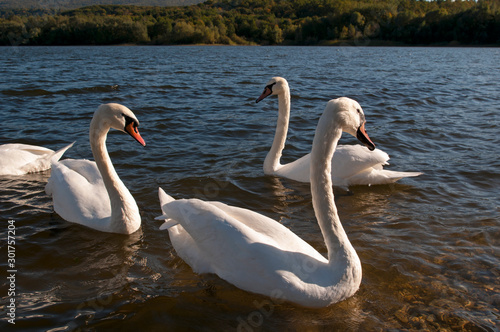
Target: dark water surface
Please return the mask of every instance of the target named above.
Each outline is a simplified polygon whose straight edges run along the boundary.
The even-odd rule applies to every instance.
[[[141,122],[140,131],[147,144],[144,148],[128,136],[118,132],[109,133],[108,146],[115,168],[137,201],[142,215],[142,230],[130,236],[100,233],[65,221],[53,212],[51,200],[43,191],[50,172],[25,176],[0,178],[1,246],[1,329],[9,327],[8,318],[7,242],[8,220],[15,220],[16,297],[16,329],[25,331],[114,330],[223,331],[367,331],[388,330],[499,331],[500,284],[500,141],[498,137],[500,102],[500,49],[474,48],[194,47],[0,47],[0,144],[15,142],[39,145],[54,149],[77,141],[64,157],[92,159],[87,132],[93,112],[100,103],[120,102],[133,110]],[[346,95],[359,101],[368,119],[367,130],[378,147],[391,155],[391,170],[425,172],[420,177],[403,180],[394,185],[350,187],[350,192],[335,188],[336,202],[342,223],[362,262],[363,280],[359,291],[352,298],[323,309],[306,309],[239,290],[214,275],[197,275],[175,254],[166,231],[157,230],[162,222],[153,219],[160,214],[157,190],[159,185],[176,198],[193,197],[220,201],[257,211],[281,222],[324,254],[327,250],[315,219],[308,185],[266,176],[262,172],[262,163],[272,141],[277,117],[277,99],[273,96],[258,104],[254,102],[271,76],[287,77],[292,91],[292,110],[290,128],[283,161],[289,162],[309,152],[317,121],[328,99]],[[356,144],[353,138],[344,136],[340,144]]]

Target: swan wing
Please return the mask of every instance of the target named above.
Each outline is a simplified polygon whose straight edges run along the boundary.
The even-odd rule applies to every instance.
[[[413,177],[423,174],[419,172],[401,172],[382,169],[384,165],[388,165],[389,155],[384,151],[377,149],[370,151],[365,147],[360,145],[343,145],[337,147],[332,160],[332,177],[334,184],[347,186],[354,185],[372,185],[393,183],[402,178],[407,177]]]
[[[56,152],[47,148],[31,145],[13,143],[15,144],[5,144],[0,146],[0,175],[22,175],[24,174],[38,172],[50,169],[51,165],[51,158],[56,155],[60,158],[67,149],[73,145],[71,144]]]
[[[392,183],[404,177],[412,177],[421,175],[423,173],[417,172],[403,172],[384,170],[383,166],[388,165],[389,155],[385,152],[379,149],[372,151],[361,145],[338,145],[332,159],[332,181],[334,186],[338,186],[347,187],[351,185],[372,185]],[[293,162],[281,166],[275,173],[275,175],[301,182],[310,182],[310,169],[311,155],[308,154]]]
[[[313,257],[319,259],[323,258],[315,249],[282,224],[266,216],[248,209],[231,206],[220,202],[207,202],[216,207],[241,224],[242,224],[251,229],[258,234],[262,242],[272,242],[276,244],[276,246],[284,250],[304,252]]]
[[[8,143],[10,144],[6,144],[0,145],[0,152],[4,151],[13,150],[17,151],[21,150],[30,152],[33,154],[38,155],[42,155],[53,152],[52,150],[47,148],[38,146],[25,144],[17,143]]]
[[[207,202],[193,199],[192,211],[202,207],[206,209],[207,204],[213,206],[209,208],[214,219],[217,214],[222,214],[226,218],[230,218],[232,223],[241,227],[245,226],[254,233],[259,235],[257,241],[272,243],[283,250],[298,251],[304,252],[319,259],[324,259],[317,251],[306,242],[292,232],[286,227],[278,222],[266,216],[248,209],[236,207],[217,201],[211,201]],[[159,187],[159,195],[162,211],[164,215],[162,219],[166,219],[165,224],[161,226],[163,230],[180,223],[179,219],[174,217],[166,208],[167,204],[176,201]]]
[[[386,164],[389,157],[386,153],[378,149],[371,151],[360,145],[339,145],[334,154],[332,160],[332,167],[333,185],[346,186],[350,184],[347,179],[359,173],[363,173],[372,168],[382,169],[382,166]],[[276,171],[276,175],[301,182],[310,182],[310,171],[311,155],[310,153],[298,159],[293,162],[283,165]]]
[[[52,166],[51,176],[45,188],[47,194],[51,195],[53,200],[54,209],[63,219],[100,230],[99,224],[103,224],[103,220],[109,219],[111,212],[110,201],[101,176],[94,161],[67,159],[62,161],[53,161]]]
[[[180,233],[170,233],[173,244],[179,255],[198,273],[220,273],[224,274],[224,270],[233,269],[248,260],[249,252],[243,249],[256,240],[252,238],[256,236],[253,231],[211,204],[197,199],[180,199],[163,205],[162,209],[169,218],[176,221],[180,224],[169,229]],[[189,239],[185,239],[181,242],[172,238],[183,234],[184,232],[189,235]],[[194,257],[193,252],[198,254]],[[182,226],[182,231],[178,231]],[[189,243],[189,247],[184,246]]]
[[[413,177],[418,176],[424,174],[420,172],[404,172],[379,169],[372,168],[362,172],[354,175],[345,181],[350,185],[371,185],[386,184],[393,183],[403,178],[408,177]]]
[[[291,275],[295,275],[305,261],[310,262],[319,257],[322,263],[326,263],[326,259],[314,250],[302,248],[311,247],[284,226],[272,228],[280,232],[279,236],[268,236],[259,232],[251,226],[251,221],[257,222],[257,229],[268,223],[268,218],[255,213],[250,214],[252,220],[246,223],[234,217],[249,216],[248,212],[240,211],[245,209],[232,208],[222,203],[206,202],[196,199],[182,199],[169,202],[161,207],[169,218],[177,221],[179,224],[168,229],[172,243],[180,257],[184,260],[198,273],[214,273],[223,279],[242,289],[256,293],[267,294],[275,288],[283,289],[289,287]],[[287,249],[281,247],[282,242],[288,242]],[[310,257],[307,252],[311,250],[316,257]],[[281,238],[281,243],[275,240]],[[277,223],[271,219],[272,223]]]
[[[308,154],[290,163],[281,166],[275,173],[275,175],[297,181],[306,183],[310,182],[310,154]]]
[[[58,150],[50,157],[50,161],[51,163],[54,161],[59,161],[62,156],[67,150],[73,146],[75,142],[72,143]]]
[[[382,165],[387,165],[389,158],[388,154],[381,150],[377,149],[370,151],[366,147],[359,145],[339,145],[335,151],[332,160],[332,175],[338,178],[348,178],[356,174],[364,172],[368,169],[373,168],[382,169]]]

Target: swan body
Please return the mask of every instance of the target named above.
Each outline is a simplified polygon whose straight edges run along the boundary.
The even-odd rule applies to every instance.
[[[285,300],[309,307],[324,307],[352,296],[358,289],[362,278],[361,263],[340,222],[335,206],[331,181],[331,161],[334,150],[343,130],[355,135],[359,132],[359,138],[373,150],[374,146],[364,130],[364,116],[358,103],[349,98],[341,98],[329,102],[322,117],[322,125],[317,128],[311,155],[311,184],[313,207],[328,249],[328,258],[322,255],[290,230],[272,219],[250,210],[231,206],[218,202],[208,202],[197,199],[175,199],[168,195],[160,188],[159,195],[163,215],[157,219],[167,220],[159,229],[168,229],[171,241],[178,255],[190,265],[196,273],[214,273],[223,279],[244,290]]]
[[[371,151],[360,145],[343,145],[337,147],[332,160],[332,181],[335,186],[347,187],[353,185],[371,185],[392,183],[402,178],[417,176],[423,174],[418,172],[403,172],[384,170],[383,166],[388,165],[389,155],[378,149]],[[275,137],[271,148],[265,159],[263,168],[266,175],[273,175],[301,182],[310,182],[310,166],[311,156],[308,154],[293,162],[283,165],[279,162],[285,145],[290,115],[290,90],[286,79],[279,77],[273,77],[266,86],[263,93],[255,102],[258,102],[270,95],[278,95],[279,112]]]
[[[11,143],[0,145],[0,175],[24,175],[24,174],[40,172],[50,169],[51,165],[51,159],[59,160],[65,152],[68,149],[74,144],[72,143],[57,151],[42,147],[24,144]]]
[[[95,229],[99,231],[124,234],[130,234],[134,232],[140,227],[141,221],[138,207],[133,197],[118,176],[109,157],[105,144],[108,131],[112,128],[128,133],[144,146],[145,144],[137,128],[139,123],[132,111],[120,104],[103,104],[97,109],[90,124],[90,143],[95,161],[66,159],[61,161],[52,158],[52,172],[45,189],[47,194],[52,195],[54,209],[63,219]]]

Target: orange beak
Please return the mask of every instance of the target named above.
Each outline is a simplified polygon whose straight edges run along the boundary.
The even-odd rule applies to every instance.
[[[359,127],[357,131],[356,136],[360,142],[361,141],[370,151],[373,151],[375,149],[375,145],[371,140],[368,135],[365,129],[365,122],[363,122],[363,124]]]
[[[260,97],[256,100],[256,103],[260,102],[262,100],[268,96],[272,94],[272,90],[268,85],[264,90]]]
[[[146,144],[144,140],[139,133],[137,124],[134,122],[129,122],[125,127],[125,131],[128,133],[143,146],[147,145]]]

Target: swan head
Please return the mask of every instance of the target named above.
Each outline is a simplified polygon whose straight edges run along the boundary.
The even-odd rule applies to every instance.
[[[287,80],[281,77],[273,77],[266,85],[266,86],[263,92],[260,97],[256,100],[256,104],[257,103],[270,95],[278,95],[284,93],[289,90],[288,84]]]
[[[96,122],[100,126],[109,128],[113,128],[120,131],[125,132],[132,136],[137,141],[142,145],[145,146],[146,144],[144,140],[141,136],[138,130],[139,122],[133,112],[128,108],[120,104],[114,103],[107,104],[103,104],[99,106],[94,115],[92,122]]]
[[[352,99],[345,97],[341,97],[328,102],[325,112],[331,112],[334,119],[339,124],[343,131],[348,133],[356,137],[371,151],[375,150],[375,145],[369,137],[365,129],[365,124],[366,122],[364,113],[358,102]]]

